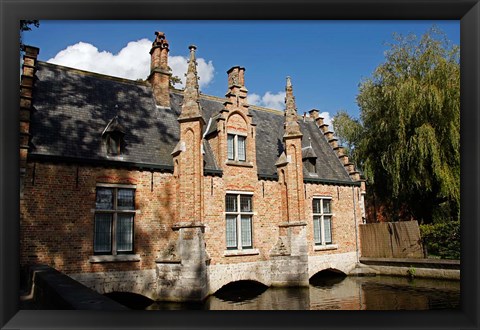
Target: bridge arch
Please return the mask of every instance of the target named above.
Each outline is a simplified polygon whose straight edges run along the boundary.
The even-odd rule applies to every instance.
[[[343,272],[337,269],[329,268],[316,273],[309,278],[309,284],[318,287],[332,287],[337,284],[343,281],[347,275]]]
[[[232,282],[231,282],[223,286],[214,293],[213,295],[223,300],[232,301],[240,301],[252,299],[258,296],[267,290],[269,288],[266,285],[257,281],[247,280],[241,280]]]
[[[322,276],[347,276],[347,275],[344,271],[334,268],[325,268],[327,269],[323,269],[310,276],[310,279],[315,277]]]
[[[271,283],[270,274],[271,270],[267,263],[245,263],[243,264],[217,265],[210,268],[209,279],[209,294],[213,294],[223,287],[231,283],[243,281],[256,282],[268,287]]]
[[[349,274],[355,267],[357,262],[355,253],[342,253],[344,254],[309,257],[308,264],[308,277],[310,278],[316,274],[322,271],[330,269],[339,271],[345,274]]]

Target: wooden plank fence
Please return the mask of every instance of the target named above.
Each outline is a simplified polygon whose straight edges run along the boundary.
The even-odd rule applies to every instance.
[[[386,222],[382,223],[360,224],[361,253],[362,257],[375,258],[424,258],[424,256],[419,227],[417,221],[406,221],[402,222]]]

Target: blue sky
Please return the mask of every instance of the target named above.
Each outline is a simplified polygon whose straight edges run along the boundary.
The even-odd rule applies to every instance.
[[[237,64],[246,68],[245,83],[250,95],[249,101],[254,104],[282,109],[286,76],[291,76],[298,111],[301,115],[313,108],[329,113],[324,115],[332,117],[338,110],[345,110],[358,119],[359,110],[355,100],[358,93],[358,86],[362,79],[369,77],[377,66],[384,61],[384,53],[388,48],[387,43],[393,41],[393,33],[422,35],[434,24],[441,29],[454,44],[460,44],[460,21],[41,21],[39,27],[23,34],[24,43],[40,48],[39,60],[56,63],[123,77],[131,79],[146,78],[149,62],[148,51],[156,31],[164,32],[170,44],[170,65],[177,76],[184,77],[189,44],[196,44],[201,93],[223,97],[227,89],[227,70]]]

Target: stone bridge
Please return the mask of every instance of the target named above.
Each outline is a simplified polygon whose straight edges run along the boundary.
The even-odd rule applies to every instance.
[[[70,274],[71,277],[100,293],[119,292],[128,292],[140,294],[156,301],[201,301],[209,295],[213,294],[223,286],[233,282],[248,280],[259,282],[267,286],[285,286],[300,287],[309,285],[309,279],[318,272],[328,269],[335,269],[347,274],[354,269],[358,261],[356,252],[326,254],[319,256],[308,256],[305,224],[294,224],[295,234],[286,235],[279,240],[282,246],[287,245],[288,249],[273,248],[270,252],[267,259],[250,262],[225,262],[230,257],[234,261],[239,251],[233,251],[233,255],[224,257],[220,260],[211,260],[206,251],[202,225],[189,223],[175,228],[179,231],[179,237],[156,261],[156,269],[120,272],[116,271],[76,274]],[[241,256],[250,253],[259,254],[252,250],[251,252],[241,251]]]
[[[195,269],[192,265],[175,262],[169,264],[163,263],[157,265],[157,269],[137,271],[70,274],[72,278],[102,294],[113,292],[129,292],[139,294],[157,301],[166,300],[172,301],[201,300],[214,293],[227,284],[239,281],[255,281],[268,286],[308,286],[310,278],[320,271],[331,269],[348,274],[356,267],[356,252],[313,257],[309,256],[293,258],[289,256],[280,256],[264,261],[225,264],[209,265]],[[202,288],[199,290],[192,290],[192,284],[196,288]]]

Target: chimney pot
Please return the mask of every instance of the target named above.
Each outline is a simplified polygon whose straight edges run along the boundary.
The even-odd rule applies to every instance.
[[[156,31],[155,34],[156,37],[153,43],[150,51],[151,57],[151,71],[147,80],[149,81],[152,87],[156,104],[165,107],[170,107],[170,98],[169,91],[171,74],[168,65],[168,58],[169,46],[168,42],[165,38],[165,33]]]
[[[309,111],[310,117],[316,120],[319,116],[319,110],[315,109],[313,109]]]

